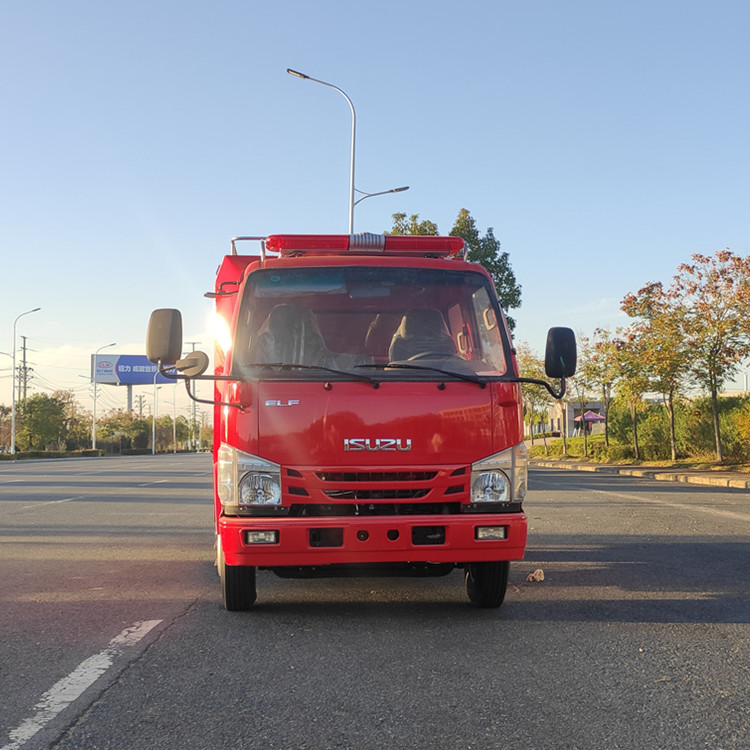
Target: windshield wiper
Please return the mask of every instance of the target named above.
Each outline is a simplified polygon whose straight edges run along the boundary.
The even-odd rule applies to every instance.
[[[405,369],[435,372],[444,375],[457,378],[457,379],[478,384],[482,388],[486,388],[486,381],[475,375],[466,374],[431,366],[397,362],[391,362],[384,364],[373,364],[355,365],[359,368],[364,368],[366,367],[380,369]]]
[[[351,377],[357,380],[368,383],[375,389],[380,388],[380,382],[366,375],[360,373],[330,368],[324,366],[293,363],[275,362],[277,363],[248,363],[243,365],[244,367],[271,368],[276,368],[284,370],[298,369],[305,370],[314,370],[328,372],[333,374]]]

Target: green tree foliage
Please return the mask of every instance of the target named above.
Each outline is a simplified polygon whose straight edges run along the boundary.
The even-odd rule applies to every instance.
[[[122,410],[113,410],[97,421],[97,441],[98,445],[106,446],[107,450],[117,453],[124,450],[146,450],[150,444],[152,430],[150,418],[139,418],[136,414]]]
[[[588,348],[588,355],[585,365],[588,369],[588,376],[594,390],[599,390],[604,405],[605,429],[605,445],[609,447],[609,437],[608,414],[614,395],[614,388],[620,376],[617,353],[617,337],[619,332],[614,336],[607,329],[596,329],[590,342],[584,338],[584,343]]]
[[[451,230],[449,235],[463,238],[467,242],[469,260],[481,264],[492,277],[495,283],[499,300],[505,311],[518,308],[521,304],[521,287],[517,282],[511,266],[508,253],[501,251],[500,244],[490,227],[482,237],[477,229],[475,221],[467,209],[461,209]],[[392,216],[393,224],[389,233],[397,235],[439,235],[438,227],[435,223],[427,220],[420,221],[418,213],[407,217],[406,213],[397,213]],[[515,326],[515,322],[511,317],[506,315],[511,331]]]
[[[693,377],[705,386],[711,399],[717,461],[724,461],[718,403],[718,393],[729,378],[734,375],[740,362],[750,351],[750,256],[743,258],[735,255],[727,249],[708,257],[696,254],[692,256],[692,263],[681,264],[670,290],[670,294],[681,313],[680,317],[683,336],[690,350]]]
[[[66,432],[66,410],[64,400],[58,397],[45,394],[36,394],[19,402],[17,409],[17,426],[16,444],[22,451],[51,449],[58,450],[64,447]]]
[[[190,438],[190,424],[187,418],[182,415],[178,415],[176,421],[176,430],[178,446],[183,446],[187,444]]]
[[[589,404],[592,400],[596,400],[597,374],[594,358],[595,349],[591,341],[585,337],[579,337],[577,349],[577,367],[576,374],[571,378],[567,379],[567,386],[570,399],[577,404],[580,420],[575,424],[581,428],[584,439],[584,456],[588,456],[588,436],[585,422],[582,417],[588,409]]]
[[[635,294],[629,294],[622,300],[621,309],[636,320],[633,330],[640,342],[643,369],[650,381],[652,389],[660,393],[669,419],[669,438],[672,460],[676,460],[678,454],[675,421],[675,403],[687,382],[691,355],[689,343],[682,335],[682,312],[675,302],[675,298],[666,293],[661,282],[647,284]]]
[[[90,447],[91,441],[92,415],[79,404],[72,391],[54,391],[53,397],[58,399],[63,405],[65,421],[63,438],[65,442],[60,444],[60,449],[77,450]]]
[[[691,399],[680,399],[675,402],[675,424],[678,454],[683,458],[700,461],[708,461],[715,453],[712,408],[710,396]],[[720,420],[726,460],[738,463],[750,463],[750,396],[733,396],[720,399]],[[659,403],[640,402],[639,407],[638,428],[640,459],[647,461],[669,461],[671,454],[669,440],[670,429],[668,413]],[[615,398],[610,413],[610,427],[613,440],[623,443],[630,442],[632,435],[632,420],[629,403],[625,393]],[[632,449],[627,457],[633,458]]]
[[[0,452],[7,450],[9,450],[11,443],[12,408],[4,405],[0,405]]]
[[[524,383],[522,387],[524,406],[524,419],[529,428],[532,445],[534,441],[533,425],[544,424],[547,420],[547,405],[549,401],[549,395],[544,387],[536,384]],[[519,371],[521,376],[531,378],[545,380],[546,374],[543,360],[535,354],[527,344],[522,343],[516,346]],[[548,452],[546,434],[543,430],[543,439],[545,447],[545,452]]]
[[[658,282],[648,284],[636,294],[627,295],[621,304],[624,311],[641,321],[638,328],[643,360],[658,389],[673,398],[687,373],[706,390],[711,400],[716,460],[724,461],[719,403],[719,392],[750,351],[750,257],[740,257],[725,249],[710,257],[694,254],[689,262],[680,265],[671,285],[666,289]]]
[[[439,234],[437,225],[429,220],[419,221],[419,214],[414,214],[408,217],[406,213],[396,213],[392,215],[393,225],[389,234],[398,235],[419,235],[436,236]]]
[[[500,250],[500,243],[495,237],[491,226],[487,231],[484,236],[480,236],[474,220],[467,209],[461,209],[449,235],[462,237],[467,243],[469,250],[468,256],[469,260],[481,264],[493,278],[501,304],[506,311],[519,308],[521,304],[521,287],[517,282],[509,261],[509,254]],[[512,331],[515,326],[515,321],[509,316],[507,320]]]
[[[650,383],[647,370],[644,366],[645,357],[644,342],[632,329],[625,329],[620,331],[620,337],[616,342],[615,350],[620,381],[618,393],[628,405],[630,412],[632,431],[632,441],[634,456],[637,460],[641,458],[639,438],[639,416],[642,409],[644,396],[650,389]]]
[[[19,452],[52,450],[57,451],[71,451],[90,448],[91,442],[92,415],[78,403],[71,391],[56,391],[51,395],[35,394],[17,404],[16,446]],[[150,418],[139,418],[136,414],[122,410],[113,410],[97,418],[97,447],[111,453],[118,453],[130,450],[149,450],[152,438],[152,423]],[[157,420],[157,451],[170,451],[174,449],[174,437],[176,433],[178,451],[192,447],[191,434],[200,435],[204,447],[211,447],[213,432],[210,420],[201,428],[201,423],[197,421],[192,434],[190,421],[183,415],[177,416],[174,428],[171,415],[164,415]],[[0,403],[0,453],[9,450],[11,443],[11,408]]]

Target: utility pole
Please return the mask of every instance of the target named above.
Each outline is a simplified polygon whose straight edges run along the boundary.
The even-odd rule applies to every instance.
[[[18,369],[18,401],[26,400],[27,396],[27,390],[29,375],[33,369],[27,366],[27,343],[26,345],[27,336],[22,335],[22,363]]]
[[[11,441],[11,453],[15,459],[16,447],[16,397],[15,383],[13,383],[12,391],[12,406]],[[42,308],[38,307],[20,314],[15,318],[13,326],[12,348],[13,372],[12,374],[15,379],[16,373],[16,329],[18,321],[20,318],[40,310]]]
[[[137,406],[139,414],[139,418],[143,419],[143,410],[145,399],[145,395],[141,394],[136,396]]]
[[[193,448],[196,452],[199,445],[200,432],[196,441],[195,434],[195,430],[197,419],[196,409],[197,405],[194,400],[192,403],[192,411],[191,434],[193,444]],[[190,351],[195,351],[195,346],[201,342],[199,341],[187,341],[184,343],[192,345],[192,350]]]

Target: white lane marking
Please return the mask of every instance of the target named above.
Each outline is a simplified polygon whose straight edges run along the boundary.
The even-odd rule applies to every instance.
[[[556,489],[567,491],[579,491],[605,495],[627,500],[665,506],[676,510],[697,512],[719,517],[723,517],[746,522],[750,520],[750,514],[736,511],[719,509],[708,505],[696,505],[676,502],[648,496],[644,494],[625,493],[608,490],[599,490],[589,487],[570,485],[563,487],[558,486],[545,488],[545,491]],[[686,488],[683,492],[690,492]]]
[[[44,505],[51,504],[63,503],[72,501],[83,498],[83,496],[76,496],[57,500],[40,502],[35,504],[31,505],[22,506],[22,510],[34,508]]]
[[[163,480],[158,480],[137,485],[137,486],[142,487],[144,487],[156,484],[163,483],[165,483],[169,480],[165,479],[161,479]]]
[[[35,714],[9,733],[10,742],[3,746],[0,750],[17,750],[52,720],[104,674],[112,664],[115,657],[122,653],[123,649],[134,646],[152,629],[163,620],[151,620],[136,623],[111,640],[107,648],[83,661],[75,670],[59,681],[48,691],[44,694],[34,708]]]
[[[624,499],[633,500],[666,506],[678,510],[694,511],[708,514],[713,516],[722,517],[743,521],[750,521],[750,515],[745,513],[720,509],[710,506],[701,506],[664,500],[650,497],[642,497],[637,495],[607,491],[600,491],[600,492]]]

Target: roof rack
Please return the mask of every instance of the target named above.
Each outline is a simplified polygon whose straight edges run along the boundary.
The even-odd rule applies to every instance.
[[[414,256],[467,259],[467,249],[465,241],[459,237],[408,235],[389,235],[369,233],[345,235],[277,234],[266,237],[256,236],[247,236],[235,237],[231,241],[233,255],[237,255],[236,241],[259,241],[261,245],[261,258],[265,261],[267,251],[286,257],[302,256],[311,254],[320,255],[371,255]]]

